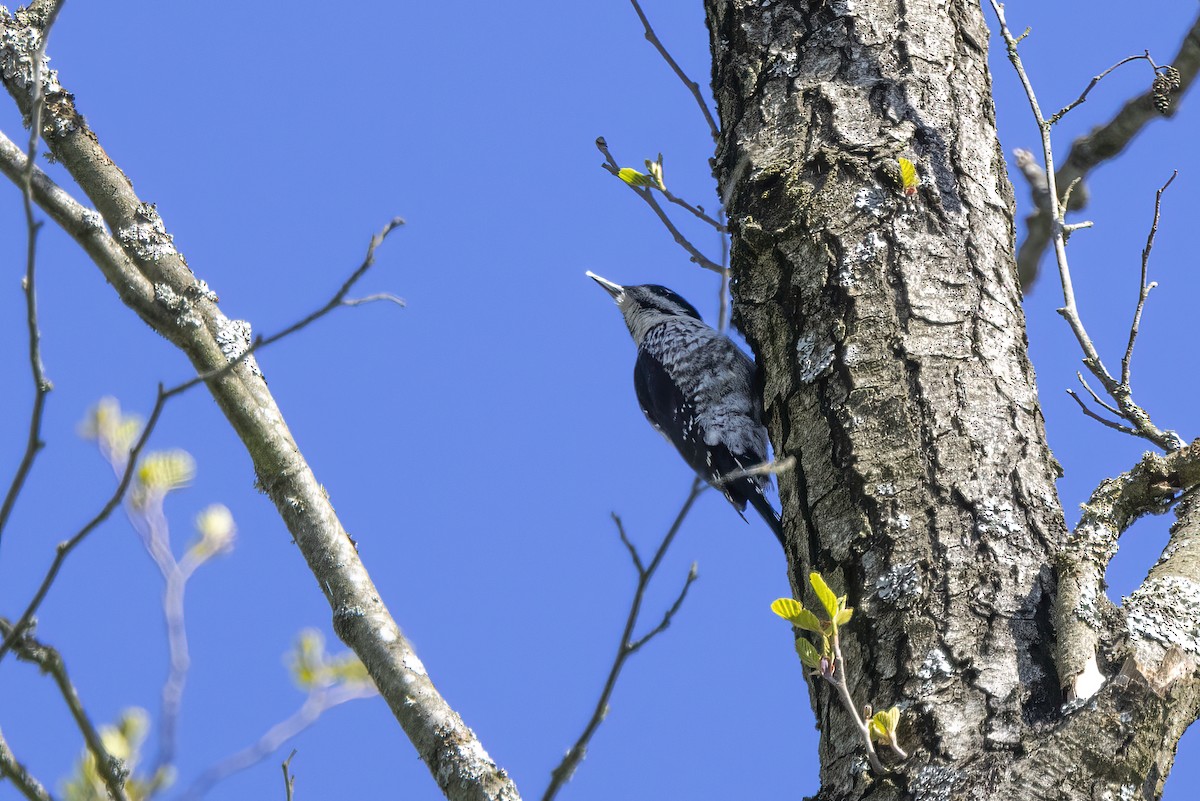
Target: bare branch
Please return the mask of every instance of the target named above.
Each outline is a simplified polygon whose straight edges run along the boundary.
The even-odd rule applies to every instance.
[[[1126,57],[1098,75],[1094,76],[1078,98],[1050,117],[1047,122],[1052,125],[1056,123],[1074,108],[1086,101],[1088,94],[1100,81],[1121,66],[1134,60],[1146,60],[1152,63],[1147,50],[1144,55],[1137,55]]]
[[[0,645],[0,660],[9,651],[30,625],[36,612],[56,578],[62,565],[73,550],[112,513],[121,502],[131,482],[138,458],[156,424],[169,397],[160,384],[153,409],[139,438],[130,450],[126,467],[115,490],[103,507],[92,519],[70,538],[57,546],[55,556],[37,591],[16,623]]]
[[[612,518],[618,530],[619,536],[622,542],[626,547],[630,554],[639,578],[645,574],[645,569],[638,552],[636,548],[629,539],[626,533],[622,520],[616,513],[612,513]]]
[[[26,165],[20,174],[19,186],[21,190],[26,227],[27,246],[26,253],[26,273],[23,280],[29,345],[29,357],[34,387],[34,401],[31,413],[26,448],[10,486],[0,507],[0,539],[37,454],[45,446],[41,438],[41,428],[46,398],[52,386],[46,376],[41,354],[36,289],[36,242],[41,223],[34,218],[34,168],[44,106],[43,67],[48,36],[61,8],[62,0],[55,0],[50,5],[31,64],[30,133],[25,155]]]
[[[1106,426],[1123,433],[1136,436],[1137,432],[1133,429],[1127,426],[1109,420],[1092,411],[1073,390],[1068,389],[1066,392],[1077,403],[1084,414]]]
[[[26,768],[17,760],[1,731],[0,734],[0,778],[10,780],[20,793],[30,801],[54,801],[53,797],[46,790],[40,781],[30,774]]]
[[[286,760],[283,760],[282,767],[285,783],[285,795],[286,801],[292,801],[294,792],[295,776],[290,773],[290,764],[297,752],[294,748]]]
[[[718,488],[730,482],[739,480],[743,478],[767,475],[778,475],[792,469],[795,465],[795,457],[789,456],[781,459],[760,464],[726,473],[713,480],[712,485]]]
[[[630,654],[634,653],[663,631],[667,629],[684,601],[690,587],[698,577],[697,564],[693,563],[680,592],[673,603],[665,612],[659,624],[654,628],[633,642],[629,643],[628,650]]]
[[[1164,116],[1155,108],[1152,91],[1148,91],[1128,101],[1111,120],[1074,141],[1065,161],[1056,174],[1058,183],[1065,185],[1077,178],[1084,178],[1099,165],[1119,155],[1138,133],[1150,122]],[[1026,217],[1027,231],[1018,253],[1017,262],[1022,286],[1028,289],[1036,279],[1042,256],[1051,240],[1054,220],[1038,200],[1038,187],[1034,184],[1035,202],[1042,211]],[[1188,30],[1171,64],[1179,71],[1180,83],[1177,93],[1181,95],[1187,91],[1200,69],[1200,15]],[[1174,105],[1165,116],[1174,115]]]
[[[652,44],[694,97],[708,125],[713,141],[717,142],[719,135],[719,129],[700,91],[699,85],[690,79],[661,43],[640,6],[637,0],[631,0],[634,9],[643,25],[645,32],[645,38]]]
[[[703,209],[688,202],[680,198],[672,193],[664,187],[659,187],[659,190],[668,201],[683,208],[719,232],[724,232],[725,228],[722,224],[705,213]]]
[[[1130,364],[1144,306],[1149,293],[1157,284],[1148,281],[1148,262],[1158,227],[1160,216],[1162,195],[1179,174],[1174,170],[1172,175],[1156,193],[1152,222],[1142,254],[1138,301],[1135,310],[1126,351],[1122,361],[1122,370],[1121,383],[1126,386],[1130,386]]]
[[[704,255],[682,234],[662,208],[649,188],[635,186],[622,181],[627,186],[648,204],[671,234],[675,241],[689,253],[691,261],[706,269],[721,273],[723,268]],[[596,145],[605,158],[607,163],[600,166],[619,179],[620,166],[611,154],[604,137],[597,137]]]
[[[116,801],[128,801],[124,787],[129,768],[119,759],[108,753],[95,727],[83,708],[82,702],[67,674],[64,663],[58,651],[37,641],[27,632],[15,639],[14,649],[18,659],[33,663],[53,678],[87,745],[95,760],[97,770],[102,778],[111,797]],[[18,630],[7,621],[0,618],[0,633],[11,639]]]
[[[482,744],[440,694],[381,598],[322,486],[306,462],[262,376],[244,363],[208,382],[208,388],[246,448],[263,488],[274,504],[332,609],[334,631],[356,652],[443,792],[453,801],[514,800],[520,796],[511,778],[490,758]],[[242,327],[222,314],[215,295],[199,279],[176,248],[154,205],[138,196],[128,178],[104,149],[101,138],[76,109],[76,97],[58,84],[46,107],[53,123],[43,126],[43,138],[56,158],[87,195],[115,236],[108,236],[94,214],[64,215],[64,225],[85,247],[122,298],[154,330],[181,349],[199,375],[225,367],[231,359],[221,343]],[[20,43],[34,39],[43,19],[20,9],[4,21],[18,36],[4,38],[5,47],[17,50],[9,55],[24,58]],[[0,78],[22,112],[28,114],[28,99],[18,79],[6,72]],[[8,158],[0,139],[0,169],[9,174],[11,164],[25,159]],[[51,204],[60,212],[71,206],[59,193]],[[35,194],[49,189],[44,182],[35,180]]]
[[[375,252],[391,232],[406,223],[401,217],[395,217],[385,225],[383,229],[371,238],[365,258],[329,301],[305,317],[280,331],[267,337],[259,336],[247,347],[220,367],[197,375],[173,388],[168,395],[178,394],[201,382],[211,382],[231,372],[235,367],[244,362],[255,352],[305,328],[340,306],[354,306],[378,300],[389,300],[403,307],[405,302],[394,295],[383,293],[359,299],[346,300],[345,297],[357,282],[374,264]]]
[[[1051,139],[1051,125],[1042,113],[1031,82],[1025,70],[1017,49],[1017,43],[1007,25],[1002,5],[996,0],[990,0],[994,12],[999,22],[1009,58],[1022,84],[1041,135],[1047,188],[1048,211],[1053,222],[1052,238],[1065,305],[1058,311],[1068,323],[1084,354],[1083,362],[1090,372],[1098,379],[1115,402],[1120,416],[1130,423],[1136,434],[1169,451],[1183,446],[1183,440],[1173,431],[1159,429],[1152,421],[1148,413],[1133,400],[1131,388],[1127,383],[1117,381],[1106,368],[1079,315],[1065,246],[1064,225],[1065,210],[1059,200]]]
[[[678,610],[697,572],[694,564],[679,596],[656,628],[635,641],[633,635],[640,613],[645,593],[657,569],[696,500],[707,486],[698,478],[694,478],[686,499],[648,566],[643,570],[634,548],[627,538],[619,518],[614,516],[622,540],[633,555],[639,574],[634,595],[614,660],[592,715],[579,738],[566,753],[557,767],[552,771],[550,783],[542,797],[542,801],[551,801],[571,778],[586,754],[588,744],[607,714],[609,702],[626,660],[651,639],[669,626],[672,617]]]
[[[1079,382],[1089,394],[1092,398],[1094,402],[1117,417],[1122,417],[1121,412],[1100,398],[1098,394],[1093,390],[1084,378],[1081,372],[1077,371],[1076,375]]]

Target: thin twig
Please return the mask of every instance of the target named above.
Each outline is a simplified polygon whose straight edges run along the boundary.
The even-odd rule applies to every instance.
[[[768,475],[778,475],[792,469],[795,465],[795,457],[788,456],[781,459],[765,462],[757,465],[728,472],[712,480],[712,486],[719,488],[728,483],[749,477]]]
[[[1164,193],[1178,175],[1178,171],[1173,171],[1172,175],[1156,193],[1152,222],[1142,254],[1138,301],[1135,310],[1126,351],[1122,361],[1122,372],[1121,383],[1126,386],[1130,386],[1130,364],[1144,306],[1149,293],[1156,284],[1148,281],[1148,262],[1153,246],[1159,223],[1162,197]]]
[[[16,758],[0,730],[0,778],[10,780],[20,793],[30,801],[55,801],[39,780],[32,776],[28,771]]]
[[[662,208],[649,188],[635,186],[622,181],[644,201],[648,204],[663,224],[671,234],[675,241],[689,253],[691,261],[706,269],[722,273],[722,268],[700,252],[679,230]],[[597,137],[596,146],[604,156],[607,163],[601,166],[619,179],[620,166],[611,154],[604,137]]]
[[[50,7],[31,66],[31,93],[30,134],[26,152],[26,164],[19,183],[21,191],[27,233],[26,268],[23,284],[25,296],[29,346],[29,359],[34,387],[34,401],[31,413],[26,448],[0,509],[0,539],[38,453],[45,446],[40,436],[46,398],[53,386],[46,376],[41,354],[35,277],[37,236],[42,223],[34,218],[34,174],[36,170],[36,156],[44,105],[44,90],[42,68],[50,29],[58,16],[63,0],[55,0]]]
[[[629,543],[619,519],[614,515],[622,540],[630,550],[638,573],[637,585],[617,651],[605,683],[592,715],[581,735],[552,772],[550,782],[541,801],[551,801],[571,777],[586,754],[587,746],[607,714],[609,702],[624,664],[631,655],[668,626],[672,617],[681,605],[689,587],[695,579],[696,571],[693,565],[682,591],[655,630],[635,641],[633,636],[646,590],[662,560],[696,500],[707,486],[697,477],[692,483],[689,493],[675,519],[659,546],[653,558],[644,570],[633,546]]]
[[[123,499],[132,479],[137,459],[159,419],[166,402],[172,395],[172,391],[165,391],[160,383],[153,409],[141,434],[129,453],[128,462],[116,489],[102,508],[92,519],[70,538],[57,546],[55,556],[40,586],[13,628],[0,645],[0,660],[4,656],[31,623],[34,615],[48,592],[64,562],[73,550],[114,511]]]
[[[36,664],[42,671],[51,675],[59,689],[95,761],[97,770],[103,779],[110,796],[117,801],[128,801],[124,786],[127,768],[121,760],[108,753],[99,734],[84,709],[79,695],[68,677],[64,662],[56,649],[38,642],[27,633],[16,640],[14,649],[19,659]],[[18,629],[0,618],[0,632],[11,638]]]
[[[673,603],[665,612],[659,624],[641,637],[629,644],[628,649],[629,654],[634,653],[667,628],[682,605],[691,586],[698,576],[697,563],[693,562],[680,592]]]
[[[633,7],[644,27],[646,39],[653,45],[694,97],[708,125],[713,141],[718,141],[719,135],[719,129],[713,116],[703,98],[698,84],[690,79],[665,48],[655,33],[647,17],[636,0],[631,0]]]
[[[294,748],[287,758],[281,765],[285,782],[285,795],[286,801],[293,801],[295,777],[290,771],[290,764],[297,752]]]
[[[1067,388],[1066,392],[1079,406],[1082,412],[1087,416],[1095,420],[1108,427],[1126,434],[1136,435],[1136,431],[1129,427],[1115,422],[1101,416],[1091,410],[1073,390]]]
[[[724,232],[724,226],[719,222],[711,217],[700,208],[675,195],[664,187],[660,186],[659,190],[668,201],[683,208],[691,213],[699,219],[712,227],[719,232]]]
[[[274,334],[264,337],[260,335],[244,350],[220,368],[198,375],[172,389],[171,394],[178,394],[201,382],[213,381],[225,375],[258,350],[301,330],[340,306],[353,306],[376,300],[389,300],[402,306],[406,305],[402,299],[385,293],[360,299],[346,300],[346,296],[357,282],[374,263],[375,252],[391,232],[406,222],[401,217],[395,217],[385,225],[381,231],[372,237],[364,260],[327,303],[295,323]]]
[[[1147,50],[1143,55],[1136,55],[1127,57],[1112,66],[1100,74],[1093,77],[1085,89],[1077,99],[1063,108],[1048,119],[1048,124],[1053,125],[1077,106],[1085,102],[1090,91],[1104,78],[1121,66],[1134,60],[1149,60],[1153,68],[1153,63]]]
[[[1094,402],[1117,417],[1121,417],[1121,412],[1103,400],[1090,386],[1084,378],[1081,372],[1077,371],[1076,376],[1080,383],[1092,398]]]
[[[1054,247],[1065,306],[1057,310],[1068,323],[1084,354],[1083,363],[1098,380],[1115,403],[1120,417],[1130,423],[1134,434],[1150,441],[1167,451],[1176,450],[1184,445],[1183,440],[1173,431],[1159,429],[1152,421],[1148,413],[1133,400],[1131,389],[1127,383],[1118,382],[1106,368],[1080,317],[1078,309],[1065,247],[1064,228],[1064,208],[1060,203],[1056,183],[1050,123],[1043,115],[1031,82],[1018,52],[1017,43],[1007,25],[1002,4],[997,0],[989,0],[998,20],[1009,58],[1024,89],[1041,136],[1048,193],[1048,209],[1053,226],[1051,237]]]
[[[1099,165],[1118,156],[1150,122],[1164,118],[1153,103],[1154,91],[1150,89],[1130,99],[1111,119],[1074,141],[1066,158],[1057,174],[1058,183],[1066,184],[1076,177],[1085,177]],[[1027,289],[1032,286],[1038,274],[1040,260],[1052,235],[1053,221],[1041,202],[1041,185],[1045,180],[1036,180],[1032,184],[1037,211],[1026,218],[1026,236],[1020,246],[1017,261],[1022,286]],[[1183,35],[1181,43],[1170,62],[1179,72],[1180,84],[1174,95],[1181,96],[1188,91],[1200,68],[1200,15]],[[1173,116],[1177,104],[1173,102],[1167,116]],[[1022,170],[1028,178],[1031,172]]]
[[[880,761],[871,739],[869,727],[863,720],[850,694],[846,677],[845,662],[840,649],[840,636],[835,627],[832,637],[832,645],[836,662],[835,667],[836,678],[827,679],[835,685],[844,707],[853,720],[863,739],[870,765],[876,775],[884,775],[887,771]]]
[[[646,572],[642,562],[639,554],[635,547],[629,539],[624,528],[623,521],[616,513],[612,513],[612,518],[618,530],[619,536],[622,542],[626,547],[630,554],[631,558],[640,577]]]
[[[287,742],[314,724],[322,714],[330,709],[353,700],[370,697],[379,694],[372,683],[354,683],[314,689],[299,709],[289,717],[273,726],[252,745],[227,757],[204,771],[180,797],[180,801],[195,801],[203,796],[216,784],[263,761]]]

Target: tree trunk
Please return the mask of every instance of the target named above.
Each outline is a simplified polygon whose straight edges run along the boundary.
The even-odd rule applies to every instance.
[[[1048,448],[1027,348],[1014,253],[1014,203],[996,133],[987,58],[988,33],[978,4],[876,1],[790,3],[706,0],[721,128],[716,170],[733,234],[735,317],[765,371],[764,403],[776,455],[796,457],[798,468],[779,477],[793,589],[807,603],[808,570],[819,570],[857,612],[843,633],[844,666],[856,704],[902,709],[899,738],[908,760],[880,751],[891,772],[873,775],[856,726],[828,682],[813,681],[812,701],[820,729],[821,799],[892,798],[1112,798],[1158,797],[1179,736],[1198,711],[1193,679],[1169,684],[1154,679],[1195,673],[1194,653],[1169,652],[1182,667],[1149,666],[1165,649],[1136,662],[1085,704],[1067,706],[1055,662],[1055,563],[1069,542],[1055,488],[1058,466]],[[914,195],[907,197],[899,179],[898,156],[915,162],[921,181]],[[1099,658],[1111,677],[1128,649],[1113,640]],[[1104,615],[1119,621],[1121,613],[1102,603]]]

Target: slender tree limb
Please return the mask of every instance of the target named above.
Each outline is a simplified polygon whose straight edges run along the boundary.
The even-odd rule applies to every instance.
[[[722,272],[721,266],[702,254],[682,233],[665,212],[649,188],[636,186],[626,183],[626,185],[648,204],[672,236],[675,242],[688,252],[691,261],[704,268],[718,273]],[[606,163],[601,166],[612,175],[619,177],[620,168],[618,163],[611,154],[604,137],[597,137],[596,146],[605,157]]]
[[[332,297],[329,301],[300,320],[269,336],[257,336],[249,345],[242,348],[225,364],[220,367],[198,375],[180,384],[175,390],[182,392],[201,382],[210,381],[221,377],[252,356],[255,352],[307,327],[340,306],[355,306],[380,300],[387,300],[403,307],[405,303],[402,299],[387,293],[376,294],[359,299],[345,300],[346,296],[358,281],[373,265],[377,248],[385,241],[389,234],[405,223],[401,217],[395,217],[386,224],[383,229],[372,237],[364,260]]]
[[[1142,313],[1149,293],[1157,284],[1153,282],[1148,282],[1148,262],[1158,227],[1160,216],[1162,196],[1177,176],[1178,172],[1174,171],[1169,179],[1156,191],[1153,217],[1146,244],[1142,252],[1139,292],[1126,350],[1122,360],[1121,384],[1130,385],[1131,375],[1130,366],[1135,343],[1139,330]]]
[[[686,598],[688,591],[698,576],[697,564],[693,563],[691,568],[680,591],[675,600],[664,613],[662,618],[658,625],[639,638],[628,644],[628,650],[631,655],[639,650],[660,633],[667,629]]]
[[[71,537],[57,546],[55,556],[39,587],[16,623],[0,645],[0,661],[31,624],[37,610],[49,591],[66,559],[76,547],[110,515],[122,501],[131,482],[138,458],[156,425],[166,403],[172,395],[160,385],[154,406],[141,434],[130,451],[126,467],[113,493],[99,512]]]
[[[24,797],[30,801],[55,801],[39,780],[34,777],[16,758],[0,730],[0,779],[8,779]]]
[[[209,390],[250,454],[259,483],[274,503],[331,607],[335,632],[356,652],[445,795],[455,801],[520,798],[514,783],[488,755],[475,735],[439,694],[412,647],[390,615],[322,487],[304,459],[261,375],[245,360],[232,369],[206,380]],[[114,286],[142,290],[121,295],[157,332],[182,349],[201,376],[223,368],[251,345],[244,322],[229,320],[218,307],[216,297],[192,272],[175,246],[156,208],[138,197],[126,176],[109,157],[96,134],[76,110],[73,96],[63,90],[47,93],[47,122],[41,134],[52,152],[96,206],[124,253],[123,260],[98,259],[102,271],[114,273]],[[0,19],[0,24],[17,34],[3,39],[6,47],[18,47],[28,29],[40,27],[41,18],[34,8]],[[16,73],[3,81],[22,112],[28,112],[28,97]],[[5,52],[2,57],[19,61],[25,54]]]
[[[21,190],[27,237],[26,272],[23,282],[29,343],[29,357],[34,387],[34,399],[30,419],[26,448],[13,479],[0,507],[0,541],[13,508],[38,453],[45,446],[40,436],[46,398],[52,387],[46,375],[41,353],[36,288],[36,249],[37,237],[41,224],[34,216],[34,167],[44,105],[43,76],[46,45],[51,27],[58,16],[62,0],[58,0],[51,5],[31,62],[30,133],[25,155],[26,165],[20,174],[19,186]]]
[[[1041,135],[1048,194],[1049,212],[1054,223],[1052,238],[1064,301],[1064,306],[1058,310],[1068,323],[1084,354],[1083,364],[1098,379],[1115,402],[1120,417],[1127,421],[1139,436],[1168,451],[1183,447],[1183,440],[1173,431],[1160,429],[1153,422],[1147,412],[1134,401],[1130,385],[1115,379],[1105,366],[1080,317],[1065,247],[1064,226],[1065,208],[1060,204],[1054,167],[1054,157],[1051,139],[1051,124],[1043,115],[1031,82],[1025,70],[1017,48],[1017,42],[1007,25],[1002,5],[996,0],[989,0],[998,20],[1009,58],[1023,87]]]
[[[644,568],[635,548],[626,536],[620,517],[613,516],[622,541],[630,552],[638,577],[634,594],[614,660],[592,715],[581,734],[551,774],[551,780],[542,797],[542,801],[551,801],[571,778],[586,755],[588,744],[607,714],[610,700],[621,672],[628,658],[655,636],[667,628],[684,599],[690,586],[696,577],[696,566],[692,566],[682,590],[657,627],[642,637],[635,640],[633,634],[638,622],[645,593],[661,562],[696,500],[706,487],[699,478],[695,478],[684,502],[650,562]]]
[[[1077,379],[1092,398],[1095,403],[1104,409],[1117,417],[1121,417],[1120,411],[1115,408],[1110,404],[1104,401],[1090,386],[1084,378],[1081,372],[1077,371]]]
[[[853,720],[863,742],[869,764],[876,775],[881,776],[888,772],[881,762],[871,738],[869,729],[854,701],[850,693],[845,670],[846,664],[840,648],[840,636],[835,628],[832,637],[832,646],[836,662],[833,676],[826,676],[827,680],[834,685],[844,708]]]
[[[659,190],[668,201],[684,209],[717,231],[722,232],[725,230],[723,225],[719,222],[711,217],[700,208],[677,196],[664,187],[660,187]]]
[[[120,759],[109,754],[99,734],[84,709],[79,695],[68,677],[64,662],[56,649],[38,642],[28,633],[16,638],[14,649],[18,658],[37,665],[42,672],[47,673],[53,678],[96,763],[96,767],[112,799],[116,801],[129,801],[125,791],[125,783],[129,772],[128,768]],[[7,620],[0,619],[0,632],[9,637],[17,631]]]
[[[1151,66],[1154,66],[1148,51],[1143,55],[1135,55],[1124,58],[1098,75],[1094,76],[1078,98],[1054,114],[1048,119],[1048,124],[1054,125],[1072,110],[1084,102],[1091,91],[1101,80],[1123,65],[1136,60],[1146,60],[1151,62]]]
[[[293,801],[293,797],[295,780],[295,776],[290,773],[290,764],[297,752],[294,748],[286,760],[283,761],[282,768],[285,785],[285,797],[286,801]]]
[[[1056,174],[1058,185],[1068,185],[1077,178],[1085,178],[1099,165],[1118,156],[1139,132],[1152,121],[1164,116],[1154,108],[1153,91],[1148,91],[1127,102],[1111,120],[1074,141],[1066,159]],[[1055,220],[1049,213],[1046,205],[1039,202],[1039,185],[1032,182],[1035,202],[1039,210],[1026,218],[1027,232],[1017,254],[1018,270],[1022,286],[1028,289],[1036,280],[1042,255],[1050,244]],[[1200,15],[1184,36],[1179,49],[1170,63],[1179,71],[1180,83],[1176,98],[1186,93],[1200,70]],[[1174,103],[1166,116],[1173,116],[1175,107]]]
[[[1066,392],[1079,406],[1082,412],[1087,416],[1108,427],[1123,433],[1131,435],[1137,435],[1136,431],[1130,427],[1107,419],[1092,411],[1073,390],[1068,389]]]
[[[719,134],[719,128],[703,97],[698,84],[690,79],[662,44],[637,0],[631,0],[634,9],[644,27],[645,37],[655,48],[694,97],[696,102],[708,125],[713,141],[717,141]]]

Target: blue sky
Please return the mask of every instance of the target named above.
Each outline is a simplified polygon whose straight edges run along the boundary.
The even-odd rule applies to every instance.
[[[541,795],[551,769],[585,723],[609,665],[635,578],[608,514],[616,510],[644,550],[656,543],[687,493],[690,476],[677,456],[642,420],[630,381],[635,351],[609,299],[583,274],[588,268],[622,283],[666,283],[715,320],[717,280],[690,264],[643,205],[600,168],[593,140],[601,134],[624,165],[663,153],[672,191],[711,208],[716,200],[706,161],[712,146],[696,106],[645,40],[631,7],[615,0],[579,11],[564,3],[358,3],[347,6],[246,4],[222,16],[199,4],[68,3],[51,40],[52,63],[112,156],[159,211],[194,271],[219,293],[224,311],[269,334],[323,303],[361,259],[369,237],[396,214],[409,220],[383,247],[359,294],[391,291],[409,302],[345,309],[258,356],[278,403],[390,606],[440,688],[530,799]],[[670,631],[631,661],[586,760],[561,798],[797,797],[816,790],[816,732],[787,627],[767,610],[771,599],[790,594],[778,546],[761,522],[742,523],[717,494],[702,497],[663,567],[646,616],[652,626],[695,560],[701,575]],[[193,485],[167,501],[179,550],[198,511],[213,501],[228,505],[240,528],[235,552],[202,568],[187,588],[193,664],[180,725],[179,789],[211,763],[248,744],[302,703],[281,662],[302,627],[328,628],[329,609],[270,503],[254,490],[250,461],[208,396],[199,390],[170,403],[150,447],[188,449],[199,466]],[[48,225],[41,239],[39,280],[45,363],[56,388],[48,400],[44,450],[0,551],[0,613],[12,616],[39,580],[56,544],[88,519],[112,490],[109,469],[74,429],[91,405],[107,394],[146,415],[157,383],[187,378],[184,359],[125,308],[79,249]],[[1070,249],[1081,312],[1109,365],[1116,365],[1124,346],[1155,189],[1177,168],[1181,175],[1167,195],[1151,270],[1161,287],[1151,295],[1134,364],[1134,393],[1160,424],[1196,437],[1193,313],[1197,294],[1195,209],[1200,192],[1194,101],[1171,122],[1154,122],[1120,161],[1095,172],[1090,183],[1094,229],[1076,234]],[[156,711],[166,667],[158,575],[125,519],[115,516],[73,555],[40,614],[39,636],[62,650],[92,717],[107,722],[131,705]],[[1167,62],[1193,18],[1190,4],[1129,16],[1126,5],[1104,1],[1085,16],[1051,4],[1009,2],[1009,25],[1034,28],[1021,50],[1048,110],[1074,99],[1093,74],[1142,49]],[[296,741],[297,797],[440,796],[381,700],[338,707]],[[1099,480],[1131,466],[1145,447],[1082,417],[1067,396],[1080,356],[1055,308],[1062,302],[1055,282],[1043,279],[1027,297],[1030,339],[1051,443],[1067,474],[1058,486],[1070,520]],[[25,250],[17,190],[0,191],[1,465],[6,482],[24,442],[29,397],[20,278]],[[51,785],[67,774],[81,746],[51,682],[10,658],[0,665],[0,725],[17,754]],[[708,84],[707,40],[700,3],[645,3],[661,37],[693,78]],[[1150,82],[1148,68],[1132,63],[1104,82],[1057,130],[1058,154]],[[1167,519],[1147,520],[1126,535],[1110,578],[1114,598],[1133,589],[1165,542]],[[1004,151],[1036,145],[1036,131],[1002,50],[992,50]],[[283,797],[278,766],[286,752],[214,788],[211,799]],[[1185,739],[1165,797],[1182,800],[1200,777],[1195,736]],[[0,130],[23,137],[13,106],[0,102]],[[716,254],[716,235],[688,226],[699,245]]]

